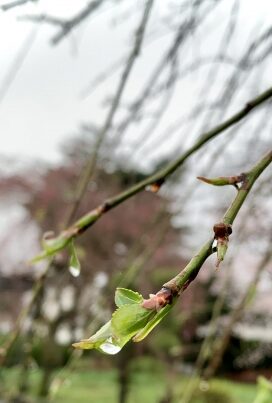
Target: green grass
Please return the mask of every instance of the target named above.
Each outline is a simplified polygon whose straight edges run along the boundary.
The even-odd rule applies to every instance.
[[[118,402],[118,397],[117,374],[114,370],[77,370],[75,373],[61,372],[61,376],[64,381],[51,403],[97,403]],[[165,376],[161,370],[155,371],[144,371],[134,374],[131,381],[128,403],[158,403],[165,393],[166,387]],[[228,402],[235,403],[252,403],[256,394],[256,386],[240,383],[236,383],[226,380],[214,379],[210,385],[210,389],[228,395]],[[18,370],[13,368],[1,372],[0,384],[4,385],[11,393],[15,393],[18,381]],[[32,370],[30,375],[29,382],[31,388],[32,402],[43,402],[35,397],[40,379],[40,371],[36,370]],[[189,379],[177,374],[167,381],[179,386],[177,390],[182,390]],[[198,397],[192,402],[197,403],[202,403],[210,402],[209,397],[204,400]],[[215,403],[221,403],[221,401],[216,401],[215,397]]]

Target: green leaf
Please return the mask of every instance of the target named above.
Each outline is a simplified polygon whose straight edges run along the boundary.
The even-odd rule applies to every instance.
[[[128,305],[123,305],[114,312],[111,323],[114,336],[118,339],[124,337],[128,336],[132,337],[135,334],[141,329],[146,326],[147,322],[156,314],[153,310],[148,310],[144,308],[138,304],[126,304]]]
[[[58,237],[49,239],[43,239],[42,241],[42,245],[45,251],[50,255],[52,255],[61,250],[65,248],[70,241],[70,239],[69,238],[65,238],[61,236]]]
[[[71,242],[69,244],[70,255],[69,268],[70,273],[75,277],[78,277],[80,273],[81,267],[80,262],[77,255],[76,248],[75,248],[73,240],[71,240]]]
[[[111,325],[111,321],[108,321],[105,325],[100,328],[95,334],[88,339],[84,339],[79,342],[73,344],[74,348],[86,349],[90,349],[99,348],[101,344],[103,344],[108,338],[112,336]]]
[[[173,306],[173,302],[171,305],[167,305],[163,308],[149,321],[148,322],[145,327],[140,330],[133,338],[134,343],[135,342],[138,342],[142,340],[155,328],[168,313],[171,309]]]
[[[115,296],[115,301],[118,308],[113,314],[111,320],[103,326],[92,336],[88,339],[85,339],[73,344],[74,348],[85,349],[97,349],[103,353],[112,354],[117,354],[128,341],[134,336],[141,335],[143,331],[147,334],[156,326],[168,312],[170,308],[169,304],[158,313],[154,310],[148,309],[142,307],[143,298],[139,293],[122,288],[117,288]]]
[[[206,183],[216,186],[221,186],[230,185],[230,178],[228,177],[209,178],[199,176],[196,178]]]
[[[115,294],[115,303],[117,307],[120,307],[124,305],[131,304],[139,304],[143,302],[143,296],[138,293],[128,289],[122,288],[117,288]]]
[[[109,321],[92,336],[88,339],[84,339],[79,342],[73,344],[73,347],[80,349],[96,349],[104,353],[112,355],[118,353],[126,343],[130,340],[130,336],[121,337],[117,339],[113,334],[111,325],[111,321]]]

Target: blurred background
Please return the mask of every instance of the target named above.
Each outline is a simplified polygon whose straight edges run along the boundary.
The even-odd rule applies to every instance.
[[[272,262],[271,169],[267,169],[254,186],[235,222],[226,259],[219,269],[215,268],[215,255],[205,263],[198,276],[182,296],[169,316],[142,343],[129,343],[117,356],[108,356],[92,350],[86,352],[74,351],[70,344],[92,334],[109,319],[114,308],[114,292],[117,286],[138,290],[147,298],[181,270],[205,240],[211,236],[213,224],[219,221],[235,195],[235,187],[212,187],[197,181],[196,176],[214,177],[239,174],[250,168],[271,146],[271,104],[269,100],[241,121],[215,138],[190,157],[155,193],[150,188],[136,195],[108,213],[76,241],[82,272],[69,270],[68,253],[59,253],[48,269],[46,261],[32,265],[28,262],[40,251],[43,234],[48,231],[58,232],[109,197],[119,193],[174,160],[192,146],[201,135],[226,119],[271,86],[272,24],[271,18],[272,6],[269,1],[239,0],[0,0],[0,358],[0,402],[85,402],[224,403],[271,402],[272,350]]]

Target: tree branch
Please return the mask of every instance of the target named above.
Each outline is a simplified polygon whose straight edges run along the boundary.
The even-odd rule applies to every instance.
[[[233,223],[251,188],[259,176],[272,161],[272,149],[247,173],[245,174],[245,178],[232,203],[223,216],[222,223],[227,226]],[[198,253],[189,263],[184,270],[179,273],[176,277],[164,285],[164,287],[178,293],[187,288],[190,283],[196,276],[204,261],[213,253],[212,249],[212,245],[215,239],[213,238],[206,242]]]
[[[68,228],[59,234],[56,238],[50,239],[43,253],[32,260],[34,262],[46,258],[65,248],[71,240],[84,232],[98,220],[105,213],[145,189],[146,187],[154,185],[157,190],[169,176],[174,172],[192,155],[208,142],[244,118],[256,108],[272,97],[272,88],[269,88],[254,99],[250,101],[240,110],[222,123],[205,133],[197,140],[195,144],[186,151],[176,160],[157,172],[123,192],[113,197],[106,200],[100,205],[86,214]],[[234,202],[242,205],[247,190],[245,187],[244,192],[239,192],[239,199]],[[226,224],[231,224],[231,220],[227,211]]]
[[[0,7],[2,11],[7,11],[18,6],[21,6],[26,4],[30,2],[34,2],[38,0],[16,0],[8,3],[4,4],[1,6]]]
[[[44,14],[38,15],[27,15],[19,19],[24,20],[29,20],[33,22],[45,22],[52,25],[60,27],[60,31],[55,35],[53,37],[51,41],[52,44],[55,45],[59,43],[65,37],[76,27],[81,23],[99,8],[106,0],[93,0],[88,3],[80,12],[70,19],[66,20],[52,16]]]
[[[208,257],[214,253],[213,243],[217,238],[217,249],[218,247],[218,239],[225,234],[223,230],[225,227],[226,235],[230,234],[229,227],[234,221],[240,209],[256,180],[272,161],[272,150],[270,150],[251,170],[244,174],[243,180],[235,198],[223,217],[221,227],[215,226],[215,236],[207,241],[182,271],[169,281],[162,286],[161,290],[154,295],[150,295],[150,298],[143,300],[141,295],[129,290],[117,289],[115,301],[119,308],[113,315],[111,321],[106,324],[94,335],[89,339],[83,340],[73,345],[77,348],[88,349],[95,348],[111,354],[117,353],[131,338],[136,342],[140,341],[146,337],[153,329],[169,312],[173,307],[181,294],[197,276],[202,266]],[[113,350],[108,350],[109,343],[113,348]],[[129,298],[130,302],[126,302]]]

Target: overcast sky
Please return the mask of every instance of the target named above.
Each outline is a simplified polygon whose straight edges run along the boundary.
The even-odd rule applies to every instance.
[[[56,16],[69,17],[86,4],[86,0],[40,0],[37,5],[28,5],[6,12],[0,12],[0,129],[1,137],[0,154],[26,158],[39,158],[56,162],[59,157],[59,146],[76,131],[82,121],[92,120],[101,125],[103,116],[102,100],[107,94],[112,95],[116,81],[109,81],[90,96],[84,99],[80,95],[94,77],[117,60],[129,50],[128,32],[132,32],[138,25],[139,13],[128,21],[113,27],[115,19],[120,15],[119,7],[114,7],[110,4],[95,17],[82,24],[74,33],[55,47],[50,45],[50,39],[57,30],[53,27],[17,20],[18,15],[46,12]],[[264,25],[271,22],[272,4],[270,0],[241,0],[239,27],[239,42],[236,49],[238,53],[243,40],[248,34],[249,30],[262,21]],[[132,95],[152,60],[160,56],[160,48],[164,42],[163,38],[159,45],[155,43],[144,53],[145,63],[141,69],[137,70],[127,91]],[[30,41],[32,43],[22,64],[7,91],[5,88],[16,60]],[[164,15],[171,0],[157,0],[156,7],[153,11],[153,19]],[[224,12],[228,13],[230,2],[229,0],[220,8],[218,27],[224,22]],[[129,7],[137,7],[143,1],[122,1],[124,11]],[[184,87],[184,92],[188,93],[187,102],[194,102],[190,97],[190,80]],[[176,110],[180,110],[180,104],[177,99]],[[0,5],[8,3],[8,0],[1,0]]]

